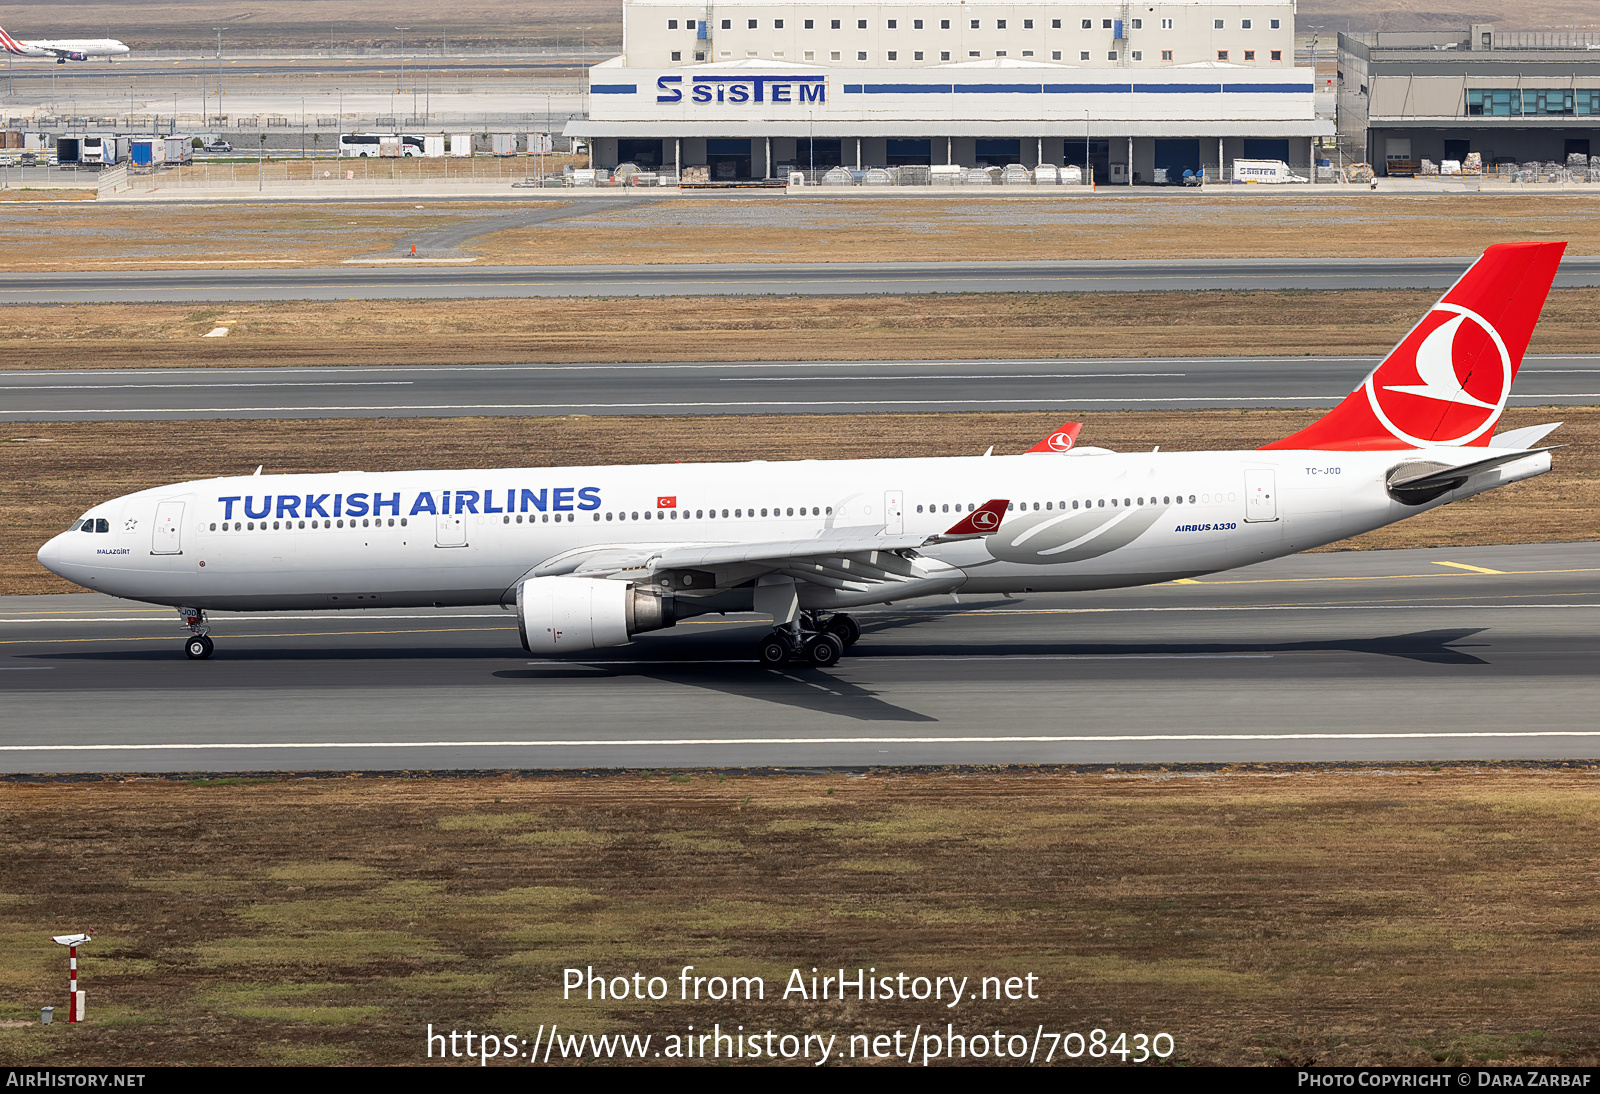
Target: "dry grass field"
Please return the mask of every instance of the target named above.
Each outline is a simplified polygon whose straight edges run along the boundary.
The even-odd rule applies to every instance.
[[[482,225],[482,233],[433,256],[475,258],[480,264],[544,265],[720,262],[1014,260],[1133,258],[1467,256],[1506,240],[1565,240],[1574,254],[1600,254],[1600,186],[1590,191],[1543,195],[1366,193],[1336,196],[1183,191],[1012,199],[767,196],[747,198],[638,196],[571,201],[572,217],[524,226],[506,226],[508,216],[545,213],[551,205],[541,201],[170,204],[137,208],[118,203],[0,204],[0,230],[14,243],[0,260],[0,271],[175,269],[243,264],[321,266],[386,254],[442,230]],[[341,170],[412,173],[505,171],[508,181],[533,169],[529,163],[413,161],[345,162]],[[254,163],[208,166],[202,171],[254,184]],[[278,173],[334,171],[329,162],[278,161],[266,169]]]
[[[692,1027],[833,1035],[847,1065],[850,1035],[938,1030],[971,1034],[1170,1033],[1176,1064],[1595,1064],[1600,1057],[1595,840],[1600,834],[1596,767],[1525,770],[1459,765],[1375,769],[824,774],[808,777],[687,772],[461,779],[290,778],[1,784],[0,937],[0,1065],[424,1064],[427,1028],[515,1035],[649,1033],[652,1054]],[[1033,975],[1036,999],[939,1003],[782,999],[791,969],[967,977]],[[605,976],[663,976],[675,995],[656,1003],[562,999],[563,969],[592,967]],[[64,954],[47,936],[92,925],[100,931],[81,959],[88,1024],[39,1026],[38,1007],[64,1004]],[[724,1003],[676,999],[682,965],[702,976],[762,976],[765,999]]]
[[[1084,442],[1120,450],[1249,448],[1288,434],[1317,416],[1317,411],[1076,412],[1065,406],[1059,411],[1027,414],[859,415],[652,418],[578,417],[186,422],[180,431],[145,422],[49,423],[13,427],[0,441],[0,595],[75,591],[75,587],[47,573],[34,558],[38,546],[102,499],[195,476],[196,467],[235,475],[265,464],[267,474],[319,471],[606,464],[715,460],[889,457],[979,454],[992,443],[999,453],[1022,452],[1071,414],[1085,421]],[[1600,539],[1600,408],[1512,409],[1502,428],[1557,420],[1569,423],[1550,439],[1563,444],[1552,472],[1336,545],[1339,550]]]
[[[1437,297],[1430,291],[1241,292],[1217,291],[1183,293],[985,294],[811,298],[760,297],[706,298],[296,302],[201,305],[116,305],[10,306],[0,309],[0,369],[229,367],[630,361],[1031,358],[1122,356],[1385,354]],[[1553,291],[1531,345],[1532,353],[1588,353],[1600,348],[1600,296],[1586,289]],[[220,322],[231,328],[227,338],[204,338]]]

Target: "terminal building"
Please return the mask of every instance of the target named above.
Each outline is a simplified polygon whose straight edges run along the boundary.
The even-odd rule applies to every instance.
[[[1488,25],[1472,25],[1465,33],[1383,32],[1362,36],[1338,35],[1338,123],[1340,144],[1346,156],[1371,162],[1378,172],[1410,173],[1420,161],[1466,160],[1468,153],[1478,153],[1486,169],[1497,163],[1564,162],[1570,154],[1600,155],[1600,34],[1576,32],[1501,32]]]
[[[667,171],[705,164],[712,179],[756,179],[837,167],[1044,164],[1090,166],[1101,183],[1135,182],[1222,166],[1239,157],[1275,159],[1309,166],[1314,138],[1333,133],[1333,124],[1315,119],[1313,71],[1294,67],[1293,1],[1242,3],[1213,2],[1025,4],[990,1],[846,4],[817,0],[709,6],[662,0],[624,0],[624,53],[591,69],[589,117],[569,123],[565,134],[590,140],[595,167],[628,163]]]

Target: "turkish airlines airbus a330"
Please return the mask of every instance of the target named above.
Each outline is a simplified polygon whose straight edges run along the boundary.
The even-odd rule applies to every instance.
[[[772,616],[774,629],[758,646],[761,663],[832,665],[861,633],[846,609],[953,592],[988,594],[1101,589],[1164,582],[1259,562],[1346,538],[1550,469],[1549,450],[1535,447],[1555,424],[1493,435],[1564,250],[1562,243],[1515,243],[1489,248],[1352,394],[1312,426],[1254,451],[1116,453],[1076,445],[1076,425],[1068,425],[1025,455],[1005,456],[318,474],[207,479],[142,491],[96,506],[37,553],[48,570],[95,591],[179,608],[191,659],[211,655],[206,610],[253,611],[496,604],[515,608],[525,649],[543,657],[623,644],[633,635],[705,613],[754,611]]]

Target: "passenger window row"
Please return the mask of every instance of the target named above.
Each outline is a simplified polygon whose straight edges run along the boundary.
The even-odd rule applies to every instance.
[[[269,530],[269,521],[221,522],[220,531],[243,531]],[[308,522],[304,520],[296,521],[284,520],[270,522],[270,530],[291,530],[307,528]],[[308,525],[312,528],[346,528],[346,519],[337,520],[311,520]],[[361,519],[359,527],[385,527],[383,518]],[[348,518],[348,526],[353,529],[358,527],[357,522],[354,518]],[[387,518],[387,527],[396,527],[396,518]],[[408,518],[399,518],[398,527],[407,527]],[[216,523],[210,523],[209,531],[218,531],[220,526]]]

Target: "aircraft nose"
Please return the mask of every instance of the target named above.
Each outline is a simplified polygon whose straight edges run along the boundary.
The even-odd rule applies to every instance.
[[[59,567],[65,558],[64,535],[58,534],[42,546],[37,553],[37,558],[40,564],[53,573],[60,575]]]

